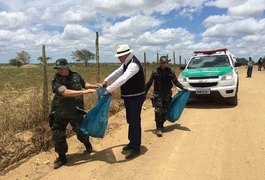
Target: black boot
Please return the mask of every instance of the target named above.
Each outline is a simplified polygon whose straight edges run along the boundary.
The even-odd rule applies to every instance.
[[[125,157],[125,159],[129,160],[127,159],[132,159],[140,155],[140,150],[131,150]]]
[[[162,137],[164,127],[163,124],[164,124],[163,121],[156,121],[156,129],[155,133],[158,137]]]
[[[84,144],[86,149],[86,153],[91,153],[93,148],[92,147],[91,143],[89,142]]]
[[[162,137],[162,135],[163,133],[161,128],[157,128],[156,130],[156,134],[158,137]]]
[[[59,168],[67,162],[66,155],[67,154],[59,154],[59,156],[54,162],[54,169],[58,169]]]
[[[131,147],[129,143],[128,145],[124,146],[122,150],[124,151],[128,151],[133,149]]]

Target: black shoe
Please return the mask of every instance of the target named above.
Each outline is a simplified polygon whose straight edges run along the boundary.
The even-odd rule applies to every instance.
[[[125,151],[133,150],[132,149],[129,145],[125,145],[127,146],[124,146],[122,150]]]
[[[67,163],[67,159],[66,159],[65,155],[60,155],[54,162],[54,169],[58,169],[59,168],[63,165]]]
[[[85,144],[84,144],[86,149],[86,153],[91,153],[93,149],[91,143],[89,142]]]
[[[134,158],[140,155],[140,150],[133,150],[129,152],[125,157],[125,159],[128,159],[126,160]]]
[[[162,131],[160,128],[158,129],[156,129],[156,134],[158,137],[162,137],[163,132]]]

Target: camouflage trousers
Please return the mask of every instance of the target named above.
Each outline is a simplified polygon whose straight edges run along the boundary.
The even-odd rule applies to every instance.
[[[59,154],[62,154],[67,152],[68,150],[68,146],[66,140],[66,128],[69,123],[70,123],[77,136],[77,139],[84,144],[84,145],[89,144],[89,136],[83,133],[80,129],[83,119],[83,115],[77,112],[55,112],[54,114],[54,118],[52,124],[52,140],[55,147],[55,151]]]
[[[170,92],[161,93],[155,92],[153,96],[152,101],[153,106],[155,109],[155,114],[156,128],[163,128],[163,125],[166,120],[166,118],[167,110],[172,98],[172,91],[168,91]]]

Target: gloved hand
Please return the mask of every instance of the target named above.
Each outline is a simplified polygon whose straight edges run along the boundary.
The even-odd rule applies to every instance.
[[[107,81],[104,81],[104,83],[102,83],[102,87],[106,88],[107,86]]]

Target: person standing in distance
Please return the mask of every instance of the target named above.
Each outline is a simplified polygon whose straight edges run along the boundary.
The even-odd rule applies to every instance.
[[[83,113],[80,113],[80,109],[84,109],[84,104],[83,95],[95,92],[97,91],[93,88],[100,86],[99,84],[95,85],[90,84],[84,81],[84,80],[79,73],[71,71],[67,60],[63,58],[56,60],[55,67],[54,67],[57,71],[52,82],[52,88],[54,95],[51,106],[51,112],[49,116],[49,124],[52,130],[52,139],[55,149],[58,154],[58,158],[54,161],[54,169],[59,168],[67,162],[66,155],[68,150],[68,146],[66,140],[66,126],[70,123],[77,136],[78,140],[83,143],[88,153],[92,152],[92,146],[89,140],[89,136],[83,133],[80,129],[83,119]]]
[[[131,159],[139,155],[140,155],[141,137],[141,113],[142,107],[145,97],[145,83],[143,69],[139,60],[132,53],[133,50],[130,49],[128,44],[123,44],[118,46],[116,56],[122,64],[119,68],[109,75],[104,81],[103,86],[107,86],[107,88],[105,94],[107,95],[111,93],[116,89],[120,87],[121,89],[121,98],[123,98],[126,111],[126,115],[127,123],[129,124],[128,133],[129,144],[123,147],[123,151],[129,151],[125,157],[127,159]],[[112,84],[108,86],[106,85],[112,80],[117,79]]]
[[[262,71],[262,59],[261,57],[258,61],[258,71]]]
[[[249,57],[249,60],[247,66],[247,78],[251,78],[252,77],[253,65],[254,64],[251,57]]]

